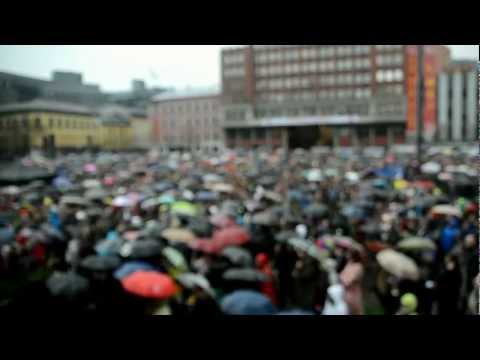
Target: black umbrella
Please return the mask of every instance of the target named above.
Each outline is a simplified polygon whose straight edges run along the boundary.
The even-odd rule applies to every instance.
[[[311,218],[319,218],[324,216],[328,214],[328,207],[322,204],[312,204],[305,208],[304,213]]]
[[[298,236],[294,231],[282,231],[275,235],[275,240],[282,243],[286,243],[289,239]]]
[[[263,186],[269,187],[274,185],[277,184],[277,178],[273,176],[263,176],[259,179],[258,179],[257,183]]]
[[[211,234],[212,230],[212,226],[207,220],[198,218],[191,218],[191,219],[188,224],[188,229],[192,231],[196,236],[201,237],[209,237]]]
[[[155,257],[162,255],[162,251],[164,247],[158,242],[151,239],[136,241],[125,244],[120,251],[121,255],[130,259],[143,259]]]
[[[232,246],[222,249],[221,255],[229,260],[233,265],[241,267],[249,267],[253,266],[253,259],[250,253],[246,250],[240,247]]]
[[[89,281],[82,276],[72,272],[66,273],[55,273],[49,277],[46,283],[48,289],[51,295],[56,296],[68,298],[70,299],[87,293],[89,289]]]
[[[81,267],[91,271],[111,271],[115,269],[119,266],[121,262],[117,257],[109,256],[104,257],[95,255],[90,255],[81,261]]]
[[[258,270],[250,268],[233,268],[224,272],[222,276],[223,279],[229,281],[234,281],[249,282],[258,283],[268,281],[268,277],[264,274]]]
[[[66,240],[65,235],[60,231],[54,227],[49,224],[46,224],[46,223],[41,225],[40,230],[48,237],[55,241],[59,241],[62,242]]]

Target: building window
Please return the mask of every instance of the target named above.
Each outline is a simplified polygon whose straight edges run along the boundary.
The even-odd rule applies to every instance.
[[[22,120],[22,125],[23,129],[27,129],[29,128],[28,123],[28,118],[26,117],[25,116]]]
[[[35,121],[35,127],[36,129],[40,129],[41,127],[41,122],[40,118],[36,118]]]

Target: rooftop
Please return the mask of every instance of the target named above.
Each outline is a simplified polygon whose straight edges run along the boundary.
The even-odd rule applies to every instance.
[[[29,102],[15,103],[0,106],[0,113],[5,113],[35,111],[40,111],[77,114],[93,115],[92,109],[81,105],[62,102],[48,100],[38,99]]]
[[[195,98],[215,97],[220,96],[220,89],[216,86],[214,87],[204,88],[188,89],[169,92],[164,93],[154,96],[152,100],[154,102],[159,102],[173,100],[181,100]]]

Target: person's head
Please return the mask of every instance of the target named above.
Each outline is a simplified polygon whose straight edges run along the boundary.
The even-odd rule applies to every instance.
[[[469,234],[465,236],[464,242],[464,246],[469,249],[475,247],[477,241],[476,237],[473,234]]]

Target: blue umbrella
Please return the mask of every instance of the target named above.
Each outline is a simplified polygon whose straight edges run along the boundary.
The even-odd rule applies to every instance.
[[[389,183],[386,179],[382,178],[378,179],[374,179],[372,183],[373,187],[380,189],[386,189],[389,187]]]
[[[144,271],[155,270],[155,267],[148,263],[140,261],[130,261],[132,262],[127,262],[125,263],[114,272],[114,277],[118,280],[120,280],[138,271]]]
[[[219,198],[218,193],[214,192],[206,191],[201,191],[196,194],[196,200],[199,201],[217,201]]]
[[[67,177],[63,176],[58,176],[53,180],[53,184],[55,187],[60,189],[69,188],[72,186],[72,183]]]
[[[269,299],[260,293],[249,290],[238,290],[228,295],[222,299],[221,306],[223,313],[230,315],[272,315],[276,313],[276,308]]]
[[[8,226],[9,227],[0,227],[0,245],[7,244],[13,242],[15,239],[15,233],[12,227]]]
[[[120,252],[122,245],[122,241],[118,240],[109,240],[107,239],[100,242],[95,246],[95,250],[98,256],[109,256],[116,255]]]

